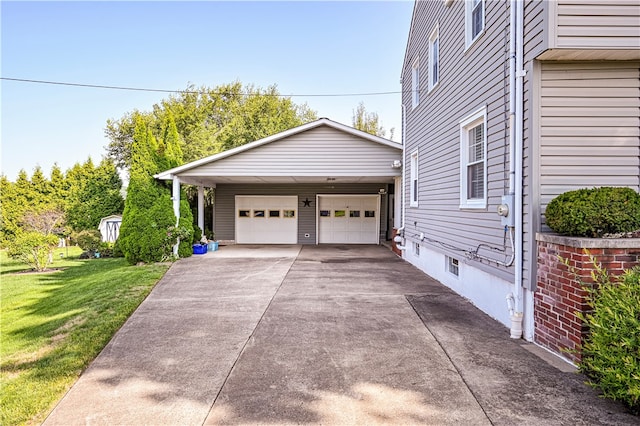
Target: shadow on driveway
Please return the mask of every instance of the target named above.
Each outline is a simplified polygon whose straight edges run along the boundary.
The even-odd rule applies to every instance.
[[[485,315],[472,305],[381,246],[227,246],[217,252],[178,261],[47,419],[46,424],[436,424],[638,424],[638,418],[626,414],[622,406],[600,399],[579,374],[562,372],[528,351],[523,341],[511,341],[508,330]]]

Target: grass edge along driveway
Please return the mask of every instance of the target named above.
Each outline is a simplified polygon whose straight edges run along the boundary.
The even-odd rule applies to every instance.
[[[5,251],[0,254],[0,425],[39,424],[85,369],[144,299],[168,269],[169,264],[155,264],[130,267],[123,258],[80,260],[74,257],[80,253],[76,247],[67,259],[58,259],[58,251],[52,267],[62,269],[55,272],[36,274],[19,273],[29,268],[7,258]]]

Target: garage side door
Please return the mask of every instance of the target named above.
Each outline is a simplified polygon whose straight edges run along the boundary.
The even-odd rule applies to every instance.
[[[298,196],[235,196],[235,214],[236,242],[240,244],[297,244],[297,212]]]
[[[318,196],[318,243],[349,244],[379,244],[379,195],[346,195],[344,196]]]

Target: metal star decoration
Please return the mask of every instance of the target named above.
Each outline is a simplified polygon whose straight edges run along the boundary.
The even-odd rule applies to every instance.
[[[310,207],[311,203],[311,200],[308,199],[308,196],[303,202],[303,206],[306,207]]]

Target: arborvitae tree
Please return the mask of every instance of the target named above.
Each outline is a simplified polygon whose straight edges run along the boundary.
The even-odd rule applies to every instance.
[[[55,163],[52,168],[50,178],[51,197],[57,208],[64,210],[66,206],[66,202],[68,195],[68,187],[66,179],[60,167]]]
[[[152,176],[160,170],[160,165],[167,165],[169,161],[160,149],[162,145],[157,143],[146,122],[142,117],[137,116],[131,155],[130,179],[125,206],[122,225],[120,229],[119,246],[129,263],[161,261],[170,256],[173,246],[176,242],[175,237],[176,220],[171,199],[171,193],[164,183],[156,181]],[[178,226],[179,233],[185,233],[190,236],[193,232],[192,219],[187,217]],[[189,251],[182,250],[181,256],[185,257],[191,254],[191,241],[189,238]]]
[[[166,115],[165,124],[163,139],[165,149],[166,167],[161,170],[165,170],[176,167],[183,163],[183,154],[180,145],[180,138],[174,118],[173,113],[169,110]]]
[[[31,189],[30,194],[31,198],[29,210],[33,210],[37,211],[48,208],[52,202],[51,193],[51,185],[50,183],[42,171],[41,167],[37,166],[34,171],[30,180],[31,182]]]
[[[91,171],[90,175],[86,177],[77,185],[73,194],[69,201],[67,211],[67,220],[70,227],[77,232],[83,230],[93,230],[97,228],[101,219],[109,215],[122,213],[124,206],[124,201],[120,192],[122,183],[114,164],[109,160],[104,160]],[[85,172],[89,171],[86,164],[81,168]]]
[[[181,195],[180,210],[180,218],[178,226],[179,228],[191,231],[191,235],[193,235],[193,217],[190,206],[186,198],[186,194],[183,190]],[[178,253],[178,257],[188,257],[192,255],[192,242],[193,242],[191,238],[181,238],[179,242]]]
[[[16,180],[13,184],[4,175],[1,181],[0,201],[1,205],[2,223],[0,230],[1,236],[0,242],[4,248],[8,242],[12,241],[21,230],[21,221],[27,209],[34,207],[39,197],[34,190],[26,171],[21,169]]]

